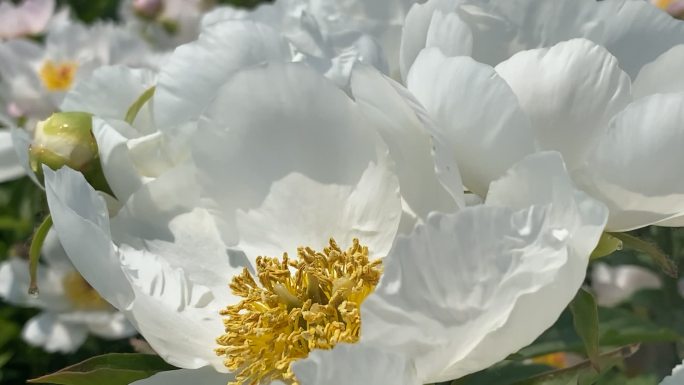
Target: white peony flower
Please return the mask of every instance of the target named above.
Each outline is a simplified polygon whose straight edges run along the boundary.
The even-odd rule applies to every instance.
[[[440,152],[440,160],[455,167],[441,170],[439,184],[430,154],[429,118],[406,90],[367,65],[352,71],[349,95],[310,66],[293,62],[286,41],[270,28],[250,22],[230,21],[207,28],[197,42],[178,48],[161,69],[149,106],[160,135],[180,160],[137,184],[112,178],[130,165],[114,162],[102,166],[121,207],[111,212],[104,201],[75,170],[44,170],[47,195],[56,230],[75,266],[101,294],[125,314],[161,357],[184,370],[160,374],[140,383],[217,383],[254,379],[294,381],[290,363],[306,357],[311,349],[361,341],[343,365],[296,373],[301,383],[311,383],[314,373],[336,374],[337,369],[358,363],[357,379],[373,377],[364,349],[393,350],[402,364],[402,381],[459,376],[492,364],[529,343],[554,322],[583,282],[589,255],[599,238],[608,215],[603,205],[574,190],[558,153],[544,153],[528,158],[492,187],[485,206],[458,210],[464,203],[461,179],[448,152]],[[127,153],[128,144],[118,153],[104,141],[108,118],[93,128],[102,160]],[[85,109],[88,94],[104,75],[104,69],[73,93]],[[268,351],[251,350],[248,340],[268,347]],[[260,353],[265,367],[249,366]],[[283,253],[289,253],[290,268],[281,266]],[[524,318],[534,304],[536,318]],[[256,273],[263,286],[250,283]],[[402,331],[387,339],[388,330]],[[348,376],[349,383],[365,383]]]
[[[43,46],[29,40],[17,39],[0,43],[0,98],[6,101],[14,117],[22,117],[44,119],[57,109],[67,91],[77,79],[87,77],[94,69],[107,64],[123,64],[146,67],[154,66],[157,59],[151,54],[146,44],[132,34],[112,25],[100,24],[87,27],[76,22],[51,28]]]
[[[90,334],[109,339],[118,339],[132,336],[137,333],[125,318],[123,314],[117,311],[94,290],[73,267],[55,235],[52,231],[46,239],[43,250],[44,263],[39,267],[39,280],[44,292],[38,299],[28,295],[29,281],[29,260],[14,257],[0,264],[0,298],[15,305],[41,308],[42,312],[28,321],[23,330],[22,336],[29,344],[41,347],[47,351],[67,353],[77,350]]]
[[[121,17],[127,27],[157,48],[167,50],[196,39],[199,33],[200,20],[207,7],[205,0],[127,0],[120,3],[120,11]]]
[[[596,263],[592,265],[591,278],[591,287],[595,295],[597,303],[602,306],[614,306],[631,298],[633,294],[644,289],[658,289],[662,287],[662,283],[658,275],[647,269],[642,267],[631,265],[620,265],[612,267],[604,263]]]
[[[23,0],[20,4],[16,5],[8,1],[3,1],[0,5],[0,40],[38,34],[44,31],[48,25],[55,9],[55,0]]]
[[[424,4],[415,5],[409,13],[402,38],[401,67],[408,87],[435,120],[436,136],[454,151],[466,188],[485,196],[488,184],[526,154],[542,150],[561,151],[573,178],[583,190],[607,204],[610,210],[608,231],[626,231],[652,224],[679,225],[677,217],[684,212],[684,186],[679,149],[684,145],[684,88],[678,64],[684,54],[684,23],[673,19],[642,0],[611,1],[565,0],[548,2],[539,0],[489,1],[431,0]]]

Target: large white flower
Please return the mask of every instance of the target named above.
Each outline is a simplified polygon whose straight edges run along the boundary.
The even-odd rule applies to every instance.
[[[308,357],[294,363],[294,372],[299,384],[399,384],[416,385],[453,379],[490,366],[533,341],[540,333],[552,324],[583,282],[588,256],[598,240],[607,217],[605,207],[573,188],[558,153],[544,153],[528,157],[493,185],[489,200],[484,206],[466,208],[454,214],[434,213],[410,234],[399,237],[383,263],[384,271],[380,283],[362,305],[360,341],[354,344],[339,344],[331,350],[312,350]],[[205,368],[161,373],[135,384],[181,384],[189,382],[220,385],[226,382],[226,377]],[[535,194],[510,194],[524,186],[534,187]],[[240,354],[247,354],[240,344],[231,348]],[[250,327],[243,327],[241,332],[250,334]],[[267,363],[261,373],[270,369]],[[276,343],[268,346],[279,349]]]
[[[374,258],[386,255],[397,231],[402,212],[398,181],[385,146],[371,123],[346,94],[305,65],[271,63],[266,66],[243,70],[225,80],[206,110],[190,144],[192,158],[139,187],[110,221],[104,201],[73,171],[46,172],[46,185],[57,230],[71,258],[86,278],[128,315],[155,350],[171,363],[188,368],[198,368],[209,364],[226,371],[221,358],[214,353],[217,337],[224,333],[219,310],[238,301],[226,285],[247,266],[254,271],[257,255],[279,256],[286,251],[296,256],[297,245],[308,245],[320,251],[332,236],[345,248],[357,237],[372,250]],[[86,257],[94,250],[110,250],[103,258]],[[169,338],[169,330],[186,330],[177,338]]]
[[[684,145],[684,84],[678,66],[684,52],[684,23],[674,20],[642,0],[615,1],[565,0],[548,2],[539,0],[489,1],[431,0],[424,4],[414,6],[408,15],[402,39],[401,67],[408,87],[436,121],[437,135],[454,151],[466,187],[481,195],[486,194],[488,184],[526,154],[541,150],[556,150],[562,153],[574,180],[587,192],[606,203],[611,211],[607,230],[624,231],[675,218],[684,212],[684,180],[679,149]]]
[[[589,253],[595,246],[606,219],[605,207],[573,189],[558,155],[547,153],[532,157],[491,188],[487,206],[451,213],[464,205],[462,183],[448,151],[440,152],[440,160],[454,167],[439,171],[443,184],[438,182],[430,154],[429,117],[404,88],[365,65],[352,72],[349,95],[305,63],[293,63],[287,44],[270,28],[249,22],[230,21],[207,28],[197,42],[178,48],[161,70],[149,106],[160,135],[179,157],[176,163],[136,185],[107,178],[121,206],[110,214],[106,202],[74,170],[45,171],[46,190],[56,229],[70,257],[86,279],[129,318],[157,352],[170,363],[189,370],[162,374],[147,381],[226,383],[230,367],[239,378],[290,379],[290,362],[305,357],[310,349],[358,340],[360,303],[367,297],[361,338],[374,349],[396,349],[407,370],[422,379],[461,375],[495,362],[532,341],[557,318],[583,281]],[[301,324],[267,324],[268,334],[247,328],[236,333],[241,305],[258,317],[259,310],[284,321],[288,310],[307,318],[311,330]],[[104,138],[112,122],[99,118],[107,124],[93,126],[103,160],[114,155]],[[85,85],[75,90],[72,107],[87,108],[86,95],[98,87]],[[266,365],[279,365],[284,372],[248,366],[242,361],[266,353]],[[274,344],[270,352],[239,349],[268,337]],[[299,274],[288,280],[288,269],[275,262],[286,251]],[[406,331],[406,339],[390,340],[382,336],[383,328]],[[546,304],[535,320],[520,319],[536,303]],[[399,313],[416,305],[412,312],[431,311],[411,322]],[[373,294],[380,273],[375,261],[389,256],[381,283]],[[509,344],[491,353],[490,345],[504,333]],[[264,286],[258,289],[250,283],[249,273],[257,273]],[[428,352],[422,338],[443,340]],[[403,303],[397,303],[396,291],[413,289],[416,295],[402,295]],[[135,187],[127,194],[118,193],[118,185]],[[445,322],[439,332],[430,330],[440,320]],[[129,166],[112,162],[112,171]],[[464,280],[457,291],[451,290],[459,278]],[[466,336],[471,342],[455,349]],[[243,325],[260,326],[252,318]],[[365,360],[361,354],[349,363]],[[242,39],[224,39],[231,34]]]
[[[43,250],[44,263],[39,268],[39,280],[44,293],[40,298],[34,298],[28,295],[29,281],[29,260],[13,257],[0,264],[0,297],[15,305],[41,308],[42,312],[28,321],[23,330],[22,336],[29,344],[41,347],[49,352],[72,352],[79,348],[89,334],[108,339],[117,339],[131,336],[137,333],[121,312],[117,311],[96,292],[73,267],[55,235],[52,231],[46,239]]]

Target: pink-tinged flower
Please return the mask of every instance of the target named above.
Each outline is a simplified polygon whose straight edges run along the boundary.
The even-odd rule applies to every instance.
[[[684,1],[670,0],[651,0],[651,3],[657,7],[662,9],[671,15],[676,18],[680,18],[680,19],[684,17]]]
[[[5,39],[38,34],[45,30],[55,9],[55,0],[24,0],[20,5],[15,5],[10,2],[4,2],[0,3],[0,39]]]

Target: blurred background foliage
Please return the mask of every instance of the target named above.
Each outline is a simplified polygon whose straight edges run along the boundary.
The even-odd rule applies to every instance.
[[[628,264],[642,266],[659,274],[664,286],[657,290],[641,290],[628,301],[615,308],[599,308],[599,332],[602,352],[617,347],[640,343],[640,349],[631,357],[612,362],[596,383],[606,385],[655,385],[682,359],[684,328],[684,303],[677,279],[664,274],[649,256],[630,250],[623,250],[600,260],[611,265]],[[113,352],[132,352],[133,348],[128,340],[112,342],[92,337],[74,354],[45,353],[42,349],[29,346],[21,340],[21,329],[26,321],[37,314],[38,310],[10,306],[0,300],[0,385],[22,384],[28,379],[50,373],[96,355]],[[490,384],[502,385],[519,383],[516,378],[542,372],[550,368],[549,362],[536,362],[529,366],[530,358],[548,353],[561,351],[572,352],[581,360],[584,351],[581,339],[574,330],[572,316],[568,310],[550,330],[540,337],[536,343],[492,368],[446,384],[455,385]],[[44,193],[27,178],[11,182],[0,184],[0,261],[11,255],[26,255],[29,240],[34,229],[47,212]],[[654,227],[639,230],[633,234],[655,243],[681,267],[684,260],[684,230]],[[75,16],[88,23],[101,19],[116,20],[119,0],[58,0],[58,6],[69,6]],[[253,7],[263,0],[217,0],[215,2],[243,7]]]

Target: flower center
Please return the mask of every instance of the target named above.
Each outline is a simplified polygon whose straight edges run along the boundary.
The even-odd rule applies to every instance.
[[[74,271],[64,276],[63,281],[62,280],[65,295],[75,308],[81,310],[106,310],[110,308],[109,303],[104,300],[95,289],[93,289],[83,277],[78,272]]]
[[[220,312],[224,317],[225,333],[217,339],[216,355],[225,357],[224,365],[236,374],[236,379],[230,385],[269,383],[277,380],[294,385],[298,383],[291,368],[292,362],[307,357],[312,349],[332,349],[338,342],[354,343],[359,340],[360,326],[360,305],[375,288],[382,273],[381,260],[369,261],[368,248],[355,239],[352,246],[344,252],[332,238],[322,253],[307,247],[299,247],[297,261],[290,260],[286,252],[281,259],[262,257],[257,257],[257,274],[260,286],[247,269],[233,279],[230,288],[234,294],[243,298],[238,304],[229,306]]]
[[[46,60],[38,72],[45,88],[51,91],[66,91],[71,87],[78,67],[78,63],[70,61],[58,62],[56,63],[50,60]]]

